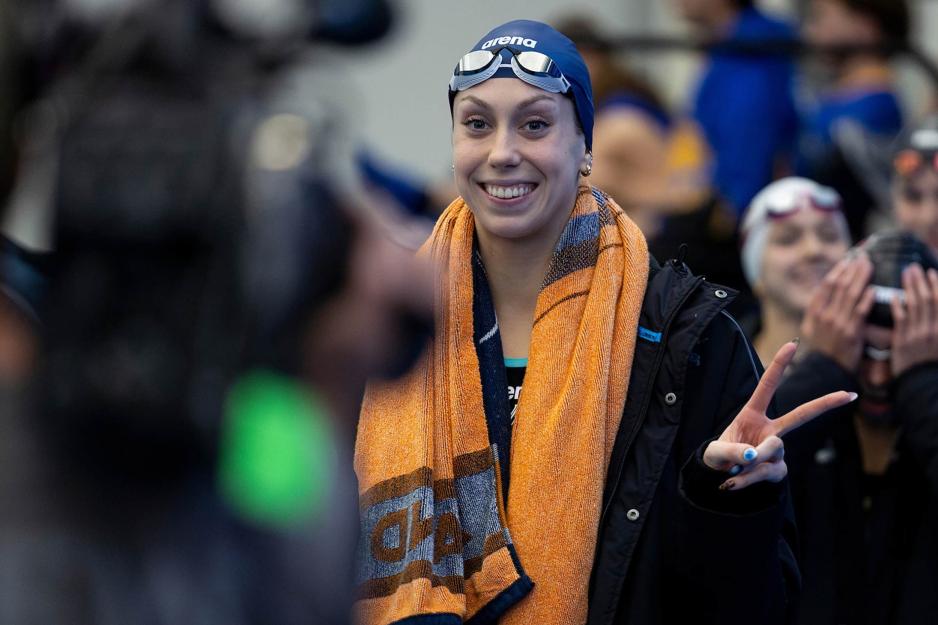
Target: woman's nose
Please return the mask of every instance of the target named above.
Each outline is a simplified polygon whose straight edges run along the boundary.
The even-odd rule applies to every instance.
[[[519,139],[511,129],[507,128],[503,128],[496,131],[493,135],[491,149],[489,153],[488,161],[491,166],[497,168],[513,167],[518,165],[521,161],[518,143]]]
[[[802,238],[802,252],[805,257],[813,257],[819,255],[823,248],[821,242],[815,234],[812,233]]]
[[[829,252],[827,244],[815,233],[810,233],[802,238],[801,245],[801,252],[803,258],[812,260],[824,258],[828,256]]]

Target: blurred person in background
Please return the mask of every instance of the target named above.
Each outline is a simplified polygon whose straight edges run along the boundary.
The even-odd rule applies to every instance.
[[[893,162],[894,168],[891,189],[893,216],[900,227],[913,233],[930,247],[934,253],[938,255],[938,117],[931,117],[915,125],[902,135],[897,143]]]
[[[797,169],[802,174],[836,189],[844,199],[845,211],[853,240],[861,240],[868,232],[867,218],[874,209],[888,209],[888,164],[880,158],[902,128],[902,111],[895,75],[890,63],[892,51],[905,47],[909,36],[910,18],[907,0],[812,0],[808,5],[807,18],[803,27],[805,39],[812,45],[834,48],[817,56],[818,97],[803,111]],[[881,46],[880,50],[848,50],[850,46]],[[839,45],[848,49],[836,50]]]
[[[804,178],[790,177],[772,183],[757,195],[748,209],[741,230],[743,242],[741,253],[746,278],[759,301],[760,315],[742,322],[762,363],[767,365],[779,347],[799,334],[799,329],[812,294],[835,264],[845,256],[851,243],[839,196],[834,190]]]
[[[826,389],[845,388],[860,394],[859,402],[826,414],[791,435],[785,445],[798,527],[803,588],[798,622],[807,625],[910,625],[938,613],[938,448],[938,264],[926,245],[905,232],[874,233],[856,252],[839,262],[813,293],[802,323],[801,335],[809,351],[783,381],[776,396],[780,411]]]
[[[788,56],[768,51],[735,51],[718,47],[706,57],[692,105],[692,116],[700,126],[712,153],[711,178],[712,184],[732,215],[739,219],[757,192],[774,179],[791,171],[798,122],[793,96],[794,65]],[[679,15],[689,23],[699,36],[712,43],[767,44],[794,41],[795,33],[790,25],[768,16],[755,7],[753,0],[673,0]]]
[[[735,215],[730,214],[711,186],[707,165],[710,154],[698,125],[691,120],[670,113],[655,88],[618,59],[613,45],[588,17],[572,16],[558,22],[558,30],[568,36],[582,53],[593,84],[596,107],[592,183],[616,199],[645,234],[651,253],[659,258],[670,258],[682,253],[686,262],[714,282],[745,288],[738,256]],[[733,303],[734,310],[745,310],[751,305],[750,294],[744,291]]]
[[[350,455],[355,407],[367,376],[397,376],[421,349],[430,325],[421,267],[397,241],[408,235],[381,211],[370,207],[356,182],[347,95],[336,81],[335,58],[301,54],[311,35],[349,43],[365,43],[387,30],[390,7],[379,1],[340,11],[340,24],[311,19],[319,3],[272,6],[248,1],[197,7],[186,1],[115,4],[32,2],[15,5],[16,33],[30,60],[21,72],[31,97],[20,110],[23,141],[39,148],[31,159],[19,145],[16,182],[5,212],[34,216],[45,208],[55,220],[46,236],[55,243],[43,289],[29,289],[36,259],[19,253],[4,257],[2,285],[15,302],[32,293],[41,341],[34,377],[22,402],[0,402],[0,621],[12,623],[294,624],[347,622],[356,509]],[[26,183],[46,178],[45,188]]]
[[[669,172],[668,153],[673,120],[659,95],[650,84],[617,59],[613,48],[589,17],[568,17],[556,23],[556,28],[572,40],[582,54],[591,78],[596,109],[594,123],[593,168],[592,181],[615,198],[647,236],[655,221],[655,209],[660,209],[669,203]]]

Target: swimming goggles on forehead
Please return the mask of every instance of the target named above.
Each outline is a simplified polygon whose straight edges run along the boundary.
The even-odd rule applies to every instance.
[[[896,173],[902,177],[907,177],[922,168],[929,166],[938,172],[938,152],[926,154],[914,149],[906,149],[899,152],[894,159],[893,163]]]
[[[781,200],[769,203],[766,209],[767,215],[770,219],[780,219],[789,216],[806,207],[813,208],[820,211],[833,213],[841,210],[841,200],[839,194],[831,188],[822,187],[811,191],[789,195]]]
[[[459,61],[455,69],[449,85],[450,91],[455,92],[466,90],[491,78],[502,68],[510,68],[516,77],[529,84],[548,92],[566,94],[572,85],[551,58],[537,51],[518,50],[507,46],[503,46],[492,50],[477,50],[464,55]],[[510,61],[505,61],[502,51],[508,51],[511,55]]]

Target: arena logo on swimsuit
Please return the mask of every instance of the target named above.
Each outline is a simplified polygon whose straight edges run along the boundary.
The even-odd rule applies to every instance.
[[[481,47],[481,49],[486,49],[495,45],[522,45],[531,48],[535,48],[538,42],[535,40],[518,36],[508,37],[507,35],[499,38],[488,40]]]

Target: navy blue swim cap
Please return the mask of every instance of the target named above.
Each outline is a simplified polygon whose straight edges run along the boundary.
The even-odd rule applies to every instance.
[[[496,50],[503,46],[519,52],[532,51],[540,53],[550,58],[570,84],[570,88],[566,95],[572,96],[577,116],[584,134],[587,149],[591,151],[594,114],[591,83],[587,67],[582,57],[571,40],[547,24],[529,20],[515,20],[496,27],[480,39],[469,52],[484,50]],[[492,77],[517,77],[509,67],[502,67]],[[456,93],[451,90],[449,94],[451,112]],[[503,52],[510,57],[509,52]]]

